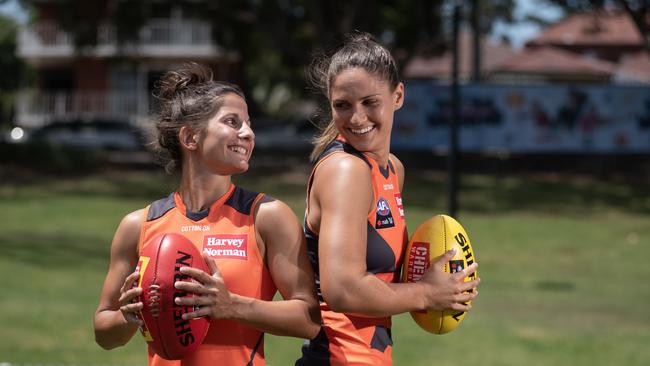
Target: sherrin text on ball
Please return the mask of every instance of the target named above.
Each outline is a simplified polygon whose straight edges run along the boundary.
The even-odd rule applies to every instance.
[[[454,257],[444,265],[445,272],[452,273],[461,271],[475,262],[475,255],[468,235],[459,222],[447,215],[436,215],[421,224],[416,230],[410,240],[405,253],[402,275],[402,282],[415,282],[419,281],[431,264],[448,251],[452,249],[456,250]],[[467,314],[463,311],[446,310],[448,311],[425,310],[410,312],[413,318],[419,326],[430,333],[443,334],[455,330]],[[465,278],[465,282],[477,279],[478,273],[474,272],[473,274]]]
[[[148,344],[154,352],[163,358],[172,360],[181,358],[193,351],[202,343],[209,328],[209,320],[203,318],[188,320],[182,318],[183,314],[194,311],[194,307],[178,305],[174,302],[174,298],[194,295],[174,288],[175,281],[188,281],[192,279],[180,272],[180,267],[192,267],[201,269],[209,273],[208,268],[199,251],[189,239],[179,234],[168,233],[159,235],[144,244],[138,263],[138,268],[140,275],[139,285],[143,290],[141,297],[144,306],[140,314],[143,324],[140,329],[143,336]]]

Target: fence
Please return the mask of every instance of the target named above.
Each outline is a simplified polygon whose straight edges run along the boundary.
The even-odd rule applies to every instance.
[[[131,119],[148,116],[150,109],[150,98],[144,94],[121,92],[86,92],[80,93],[56,92],[52,93],[31,91],[22,91],[17,98],[17,111],[16,116],[18,124],[25,127],[36,127],[55,120],[84,117],[119,117],[125,119]]]

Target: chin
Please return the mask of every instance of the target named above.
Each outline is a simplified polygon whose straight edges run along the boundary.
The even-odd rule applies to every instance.
[[[249,168],[249,164],[247,161],[246,163],[242,163],[237,165],[234,169],[236,172],[232,174],[238,174],[245,173]]]
[[[222,166],[219,170],[218,168],[217,174],[222,175],[235,175],[244,173],[249,170],[249,165],[246,161],[246,163],[241,162],[243,163],[237,163],[226,166]]]
[[[372,150],[372,142],[368,140],[358,139],[353,139],[355,138],[351,139],[347,139],[348,143],[350,143],[356,150],[364,152],[364,151],[368,151]]]

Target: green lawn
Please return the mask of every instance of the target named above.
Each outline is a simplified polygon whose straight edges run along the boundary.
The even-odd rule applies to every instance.
[[[615,183],[602,184],[588,178],[526,177],[474,175],[462,177],[460,221],[468,232],[476,252],[482,283],[474,307],[458,330],[444,336],[429,335],[417,327],[408,314],[394,317],[395,365],[442,365],[457,364],[490,365],[650,365],[650,266],[644,262],[650,258],[650,191],[646,186]],[[110,238],[122,215],[161,197],[174,187],[173,179],[152,171],[129,171],[60,178],[31,175],[21,178],[4,179],[0,184],[0,274],[4,294],[0,303],[0,361],[14,364],[139,365],[146,363],[144,343],[138,334],[125,348],[105,352],[93,342],[92,319],[107,266]],[[408,172],[404,200],[410,230],[433,214],[444,212],[445,175],[437,171]],[[266,191],[290,204],[300,218],[304,209],[304,184],[307,172],[301,169],[281,174],[253,173],[238,181],[248,188]],[[299,353],[301,340],[267,336],[267,359],[270,366],[291,365]]]

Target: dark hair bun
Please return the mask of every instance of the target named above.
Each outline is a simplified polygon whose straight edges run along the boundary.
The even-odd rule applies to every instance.
[[[378,43],[375,37],[371,34],[366,32],[359,31],[355,31],[346,35],[346,42],[344,43],[363,43],[367,42]]]
[[[193,62],[184,65],[181,69],[167,72],[160,80],[157,86],[157,97],[166,100],[171,100],[179,93],[181,93],[190,87],[195,85],[204,84],[213,81],[213,75],[212,70],[208,68]]]

